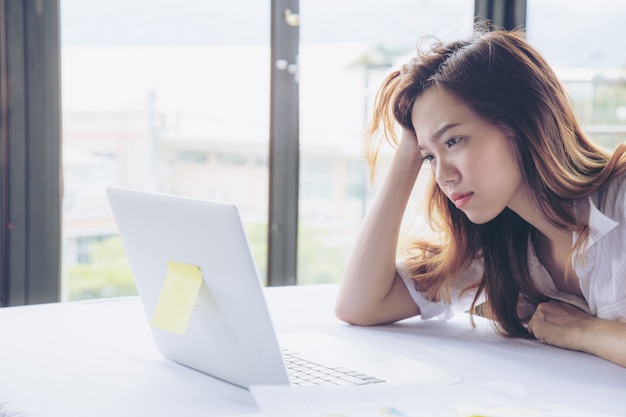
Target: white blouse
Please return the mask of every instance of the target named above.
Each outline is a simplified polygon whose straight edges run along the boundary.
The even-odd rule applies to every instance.
[[[538,290],[548,297],[570,303],[595,316],[611,320],[626,319],[626,174],[612,181],[589,198],[589,221],[590,233],[588,243],[573,260],[573,267],[577,275],[584,298],[559,291],[548,272],[539,261],[531,243],[528,248],[528,263],[530,276]],[[460,296],[460,291],[452,289],[451,294],[451,305],[444,301],[432,302],[427,300],[417,291],[404,262],[400,261],[397,265],[398,272],[405,283],[414,302],[419,306],[422,319],[434,318],[449,319],[457,311],[467,311],[470,307],[475,294],[471,292]],[[482,274],[482,261],[475,261],[459,281],[460,285],[478,281]],[[524,298],[520,297],[517,308],[521,319],[529,319],[536,307]],[[578,236],[575,233],[573,237],[574,243]]]

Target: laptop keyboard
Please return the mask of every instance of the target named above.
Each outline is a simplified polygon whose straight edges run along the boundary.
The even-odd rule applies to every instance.
[[[343,367],[329,367],[309,361],[305,359],[298,357],[297,353],[289,350],[283,350],[283,356],[292,385],[307,387],[312,386],[362,385],[366,385],[384,382],[386,380]]]

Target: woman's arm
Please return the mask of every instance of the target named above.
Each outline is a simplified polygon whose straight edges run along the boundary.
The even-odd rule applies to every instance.
[[[336,306],[336,316],[342,320],[357,325],[374,325],[392,322],[419,314],[419,309],[413,301],[404,283],[396,271],[396,253],[402,218],[409,198],[422,164],[422,158],[417,147],[417,140],[413,131],[404,130],[390,169],[382,188],[365,220],[361,227],[359,235],[343,276]]]
[[[528,325],[528,330],[541,342],[560,347],[590,353],[608,360],[626,368],[626,321],[621,321],[603,319],[592,316],[573,306],[559,301],[550,301],[539,305]]]

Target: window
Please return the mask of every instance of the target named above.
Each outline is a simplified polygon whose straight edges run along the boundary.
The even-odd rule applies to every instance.
[[[592,2],[580,0],[527,0],[527,27],[528,37],[544,55],[554,68],[569,94],[584,130],[598,143],[608,148],[613,148],[617,143],[626,142],[626,51],[623,47],[623,41],[626,37],[626,27],[623,22],[626,11],[626,3],[607,0],[600,0]]]
[[[235,2],[116,0],[61,0],[62,102],[65,195],[63,211],[63,299],[73,299],[135,293],[104,192],[107,184],[233,202],[240,208],[256,261],[262,276],[267,266],[270,69],[270,2],[243,0]],[[374,91],[391,66],[411,52],[421,35],[435,34],[445,39],[471,32],[474,1],[378,0],[340,2],[301,0],[299,9],[300,53],[295,68],[300,97],[300,180],[298,261],[298,283],[337,282],[369,200],[370,190],[361,145]],[[80,276],[98,277],[81,281]]]
[[[344,1],[322,0],[300,0],[301,27],[300,48],[300,139],[301,143],[298,256],[298,283],[338,282],[365,212],[375,189],[370,187],[369,174],[362,151],[363,133],[370,117],[372,101],[377,88],[392,67],[413,53],[420,36],[436,35],[445,40],[469,34],[472,30],[474,7],[474,1],[443,0],[438,2],[423,0],[358,0]],[[376,178],[383,178],[382,171]],[[386,161],[381,161],[381,169]]]
[[[271,2],[250,1],[210,2],[199,0],[61,0],[63,167],[63,293],[65,299],[135,292],[130,277],[123,283],[107,281],[107,267],[121,277],[124,257],[102,188],[109,184],[233,202],[240,207],[260,272],[264,273],[267,265],[269,155],[268,150],[270,80],[270,51]],[[295,74],[300,92],[300,178],[298,262],[298,283],[337,281],[371,195],[361,150],[362,132],[368,121],[373,94],[388,69],[411,52],[420,35],[435,34],[446,40],[471,31],[474,9],[501,14],[500,3],[487,1],[371,0],[360,1],[300,0],[300,59],[284,67]],[[623,21],[626,5],[612,0],[521,0],[504,3],[513,6],[503,17],[527,7],[527,34],[556,70],[567,89],[585,129],[597,141],[609,148],[626,139],[626,53],[619,41],[625,38]],[[21,173],[1,171],[2,217],[8,228],[7,212],[35,218],[31,230],[40,230],[42,216],[25,215],[28,201],[49,201],[38,196],[57,179],[38,157],[55,158],[57,149],[36,141],[56,130],[57,118],[38,109],[43,100],[32,100],[12,115],[29,122],[34,150],[22,146],[18,123],[9,126],[3,118],[1,156]],[[3,2],[4,34],[2,72],[9,75],[0,87],[4,106],[22,102],[29,83],[38,83],[38,66],[24,67],[24,55],[30,63],[56,48],[57,1],[41,3]],[[29,288],[41,288],[42,294],[56,294],[54,272],[39,271],[38,262],[19,264],[23,257],[51,257],[43,238],[56,232],[24,236],[16,243],[3,232],[0,243],[3,283],[18,290],[8,303],[49,301],[48,295],[28,297]],[[54,101],[57,91],[55,57],[43,72],[44,85],[53,86],[41,97]],[[82,295],[71,295],[72,277],[90,275],[79,268],[91,268],[98,284],[80,281]],[[15,283],[13,278],[30,268],[30,277]],[[42,11],[33,4],[45,5],[42,20],[28,18]],[[25,248],[21,253],[6,256],[10,247]],[[6,190],[21,190],[24,185],[31,187],[16,197]],[[96,264],[96,259],[116,260],[109,266]],[[9,135],[17,146],[6,149]],[[3,304],[7,298],[4,285],[0,290]],[[7,258],[19,260],[7,267]],[[39,208],[35,212],[56,216]],[[13,86],[7,98],[7,84]]]
[[[105,195],[105,186],[114,185],[235,203],[239,206],[259,266],[265,264],[267,225],[269,98],[269,54],[270,2],[247,1],[215,2],[200,0],[61,0],[61,34],[63,147],[65,195],[63,217],[63,299],[77,299],[136,293]]]
[[[267,250],[269,80],[269,1],[209,2],[198,0],[148,2],[144,1],[62,0],[63,152],[65,157],[66,193],[63,236],[65,297],[72,299],[135,291],[128,282],[100,280],[79,284],[81,275],[111,276],[89,251],[114,259],[113,269],[119,270],[120,238],[101,238],[116,234],[103,189],[109,184],[232,202],[239,205],[260,272],[265,273]],[[390,2],[382,0],[336,2],[300,1],[300,48],[297,79],[300,92],[300,142],[301,146],[298,261],[298,283],[336,282],[368,201],[368,175],[361,150],[362,133],[368,119],[374,90],[396,60],[410,53],[421,35],[434,34],[449,38],[471,31],[473,2],[449,0],[438,2],[407,0]]]

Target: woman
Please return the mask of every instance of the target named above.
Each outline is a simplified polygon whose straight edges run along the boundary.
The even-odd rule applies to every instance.
[[[368,158],[373,170],[381,141],[387,139],[397,147],[388,176],[365,221],[343,277],[336,308],[337,317],[352,324],[369,325],[388,323],[413,316],[449,318],[457,310],[481,311],[493,320],[500,333],[515,337],[533,337],[552,345],[591,353],[626,367],[626,146],[620,145],[611,155],[592,143],[580,128],[566,94],[549,65],[517,31],[476,32],[468,41],[435,44],[386,78],[377,95],[368,144]],[[414,240],[408,258],[396,264],[396,252],[403,215],[411,192],[423,163],[429,164],[434,174],[426,197],[429,223],[441,237],[439,241]],[[396,125],[401,127],[400,139],[395,135]]]

